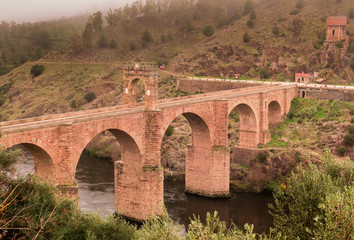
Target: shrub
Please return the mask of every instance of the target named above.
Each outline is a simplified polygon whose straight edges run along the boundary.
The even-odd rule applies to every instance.
[[[339,147],[338,147],[337,151],[340,156],[344,156],[344,155],[347,151],[346,147],[345,146],[341,146]]]
[[[110,44],[110,48],[114,48],[113,49],[117,47],[117,41],[115,39],[111,39]]]
[[[259,153],[256,158],[256,161],[260,163],[264,163],[267,159],[267,153],[265,152],[263,153]]]
[[[169,125],[165,133],[166,136],[171,136],[174,132],[174,126],[170,125]]]
[[[354,117],[352,117],[350,122],[353,123],[354,123]]]
[[[215,28],[213,26],[209,25],[204,27],[203,26],[202,32],[204,35],[210,39],[211,36],[214,35],[215,31]]]
[[[274,217],[274,226],[283,236],[287,236],[291,239],[347,239],[345,238],[330,238],[322,237],[332,233],[338,236],[352,236],[352,222],[348,224],[347,217],[353,214],[350,205],[345,205],[339,203],[351,188],[354,177],[354,168],[353,163],[349,161],[336,163],[332,158],[327,149],[326,153],[322,159],[324,163],[322,167],[324,169],[320,169],[315,165],[310,163],[307,168],[299,167],[291,175],[287,181],[278,191],[274,192],[274,204],[270,204],[271,213]],[[332,199],[333,195],[338,195],[343,196],[340,198]],[[337,224],[342,227],[338,230],[332,226]],[[336,212],[335,204],[339,204],[339,208]],[[348,202],[353,201],[351,194]]]
[[[299,9],[295,9],[289,12],[291,13],[288,14],[292,15],[295,15],[299,13],[301,11]]]
[[[350,113],[351,116],[354,116],[354,109],[351,109],[349,113]]]
[[[276,25],[272,28],[272,32],[275,36],[279,36],[280,32],[280,30],[278,26]]]
[[[31,69],[30,72],[33,77],[36,77],[42,74],[43,73],[45,68],[44,69],[44,65],[35,64]]]
[[[132,51],[136,49],[136,46],[134,42],[132,40],[129,44],[129,49]]]
[[[351,7],[349,10],[349,15],[348,13],[349,18],[354,19],[354,7]]]
[[[267,68],[262,67],[260,68],[259,68],[258,72],[260,79],[269,78],[269,73]]]
[[[250,19],[255,20],[257,18],[256,13],[253,9],[250,15]]]
[[[247,21],[247,25],[250,27],[254,27],[254,21],[251,19],[250,19]]]
[[[251,38],[246,31],[243,36],[243,42],[247,43],[250,42]]]
[[[103,35],[101,35],[98,41],[97,42],[97,43],[100,48],[104,48],[108,47],[109,44],[107,38]]]
[[[343,42],[340,40],[336,42],[336,47],[341,48],[343,48]]]
[[[2,96],[0,96],[0,107],[4,104],[5,100],[6,99]]]
[[[348,146],[354,146],[354,134],[346,134],[344,137],[344,144]]]
[[[295,3],[297,4],[295,5],[297,9],[302,9],[305,5],[305,4],[304,0],[299,0]]]
[[[93,101],[96,97],[94,93],[92,92],[90,92],[86,94],[85,95],[84,97],[87,102],[89,102]]]
[[[348,133],[350,134],[354,134],[354,125],[350,125],[348,128]]]

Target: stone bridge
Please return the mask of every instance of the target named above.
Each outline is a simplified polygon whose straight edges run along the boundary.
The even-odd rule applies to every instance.
[[[158,73],[156,67],[133,65],[123,67],[124,105],[111,107],[10,121],[0,123],[1,138],[0,143],[7,148],[21,144],[28,148],[35,160],[35,173],[43,179],[50,181],[59,187],[63,194],[77,194],[77,188],[75,184],[75,172],[80,156],[87,145],[96,135],[106,130],[110,131],[117,139],[122,149],[121,161],[115,162],[115,199],[116,211],[129,218],[143,220],[153,213],[161,214],[163,206],[163,172],[160,149],[164,133],[173,120],[182,114],[188,121],[192,131],[192,143],[186,152],[185,187],[187,192],[210,197],[223,197],[229,195],[230,157],[228,147],[228,115],[235,108],[240,116],[240,135],[239,146],[247,148],[252,148],[270,141],[269,124],[280,122],[289,110],[292,99],[297,96],[297,87],[277,85],[251,87],[170,99],[158,100]],[[145,103],[136,103],[136,84],[140,79],[145,85]]]

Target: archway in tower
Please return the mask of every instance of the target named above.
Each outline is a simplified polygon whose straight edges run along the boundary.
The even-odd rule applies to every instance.
[[[138,104],[138,102],[142,102],[145,101],[145,86],[143,81],[138,78],[136,78],[130,83],[129,90],[132,94],[132,98],[133,102],[135,100]]]

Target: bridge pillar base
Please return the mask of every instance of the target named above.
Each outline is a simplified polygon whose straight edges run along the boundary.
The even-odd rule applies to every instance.
[[[185,192],[201,196],[210,197],[217,197],[222,198],[230,196],[229,189],[229,182],[230,156],[229,149],[224,146],[214,146],[210,149],[202,148],[191,146],[188,150],[186,156],[186,181]]]
[[[117,213],[129,219],[137,221],[143,221],[154,214],[158,215],[162,215],[163,211],[163,168],[159,166],[149,166],[147,165],[142,167],[139,172],[131,173],[129,167],[124,165],[125,164],[121,161],[115,163],[115,195],[116,199],[115,208]]]
[[[65,196],[75,201],[78,201],[78,188],[77,184],[72,184],[74,185],[58,185],[57,188],[59,189],[60,195]]]

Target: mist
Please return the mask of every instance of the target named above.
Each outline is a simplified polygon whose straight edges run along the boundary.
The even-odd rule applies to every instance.
[[[63,17],[69,17],[83,14],[92,13],[96,11],[104,11],[110,9],[118,8],[129,2],[133,2],[133,0],[58,0],[54,1],[46,0],[0,0],[0,21],[5,21],[9,22],[13,21],[18,23],[25,22],[33,22],[56,19]]]

